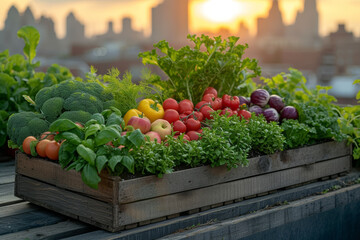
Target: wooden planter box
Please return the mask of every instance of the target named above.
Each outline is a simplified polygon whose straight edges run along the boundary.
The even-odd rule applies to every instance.
[[[349,171],[351,167],[351,148],[344,143],[329,142],[325,143],[286,151],[270,155],[252,158],[248,167],[233,169],[229,171],[224,167],[213,168],[206,166],[179,171],[166,175],[161,179],[154,176],[149,176],[128,180],[123,180],[119,177],[103,176],[98,190],[91,189],[82,182],[80,174],[73,170],[65,171],[58,164],[39,158],[34,158],[18,152],[16,156],[16,172],[15,195],[36,204],[112,232],[153,222],[176,216],[184,212],[193,210],[204,209],[236,201],[240,199],[307,182]]]

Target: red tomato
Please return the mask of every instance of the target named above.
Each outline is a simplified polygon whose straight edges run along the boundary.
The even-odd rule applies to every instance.
[[[218,110],[222,109],[223,105],[222,102],[222,98],[215,98],[215,99],[211,104],[211,106],[215,111]]]
[[[194,107],[192,102],[189,100],[182,100],[179,104],[179,112],[180,114],[188,111],[192,112],[193,111],[193,107]]]
[[[201,124],[200,121],[196,120],[192,118],[189,118],[186,123],[187,131],[196,131],[201,128]]]
[[[203,115],[205,119],[212,119],[211,113],[215,111],[210,107],[208,106],[203,106],[205,107],[202,107],[200,111]]]
[[[41,134],[43,135],[40,136],[40,140],[46,139],[50,140],[54,140],[54,138],[55,134],[48,131]]]
[[[186,133],[190,138],[191,141],[195,140],[199,140],[200,136],[199,138],[199,133],[196,131],[190,131]]]
[[[51,142],[49,139],[44,139],[40,141],[39,141],[37,145],[36,146],[36,151],[38,154],[40,156],[45,158],[46,157],[46,153],[45,150],[48,143]]]
[[[236,96],[232,96],[225,94],[224,96],[223,94],[222,100],[222,104],[224,108],[228,107],[229,108],[233,110],[234,110],[238,109],[240,105],[240,101],[238,97]]]
[[[234,113],[230,108],[226,108],[222,110],[220,114],[221,115],[227,115],[227,117],[230,117],[236,114],[237,113]]]
[[[239,110],[238,113],[238,117],[239,115],[240,119],[245,119],[247,120],[251,118],[251,113],[249,111],[245,110]]]
[[[185,123],[179,120],[177,122],[176,120],[173,124],[173,131],[177,133],[175,134],[178,134],[185,133],[187,129]]]
[[[60,147],[60,144],[58,142],[54,141],[51,141],[46,145],[45,150],[46,156],[50,159],[56,161],[58,160],[58,156]]]
[[[171,109],[178,111],[179,110],[179,106],[178,102],[174,99],[173,98],[169,98],[167,99],[163,102],[163,106],[164,110]]]
[[[30,143],[34,141],[38,141],[37,140],[34,136],[29,136],[25,138],[22,145],[23,149],[25,153],[30,155],[31,153]]]
[[[203,101],[207,102],[211,104],[216,98],[214,94],[207,94],[203,96],[202,101]]]
[[[216,89],[212,87],[208,87],[204,92],[203,96],[210,93],[211,94],[212,94],[216,97],[217,97],[217,93],[218,94]]]
[[[200,110],[201,108],[201,107],[205,106],[209,106],[210,104],[208,102],[204,101],[201,101],[197,103],[195,107],[195,109]]]
[[[176,110],[172,109],[169,109],[165,110],[165,111],[163,119],[167,120],[170,124],[180,119],[179,113]]]
[[[201,123],[204,119],[204,117],[202,113],[200,112],[194,111],[193,114],[190,115],[189,118],[194,118],[195,120],[199,120]]]

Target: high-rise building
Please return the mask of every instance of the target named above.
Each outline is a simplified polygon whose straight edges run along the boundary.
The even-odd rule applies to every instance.
[[[257,25],[258,27],[257,32],[257,36],[258,38],[269,37],[281,37],[284,35],[285,27],[283,21],[281,12],[279,6],[278,0],[273,0],[272,5],[269,12],[267,17],[265,18],[258,18],[257,21]]]
[[[156,42],[165,39],[170,42],[174,44],[183,44],[186,40],[188,32],[188,0],[165,0],[157,6],[152,9],[152,31],[151,40]]]
[[[66,39],[69,45],[70,44],[71,45],[75,43],[80,43],[85,40],[85,27],[75,16],[73,12],[70,12],[67,17],[66,20]]]
[[[0,49],[2,50],[9,49],[10,53],[10,54],[21,53],[22,51],[23,45],[24,45],[22,40],[18,38],[16,33],[18,29],[20,29],[22,25],[22,19],[21,15],[18,10],[15,6],[11,6],[11,7],[8,12],[7,19],[6,17],[4,28],[1,32],[0,37]]]

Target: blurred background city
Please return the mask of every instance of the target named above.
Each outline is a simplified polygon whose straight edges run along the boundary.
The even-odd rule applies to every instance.
[[[82,76],[89,71],[89,66],[94,66],[102,75],[114,66],[122,72],[130,71],[135,80],[139,80],[143,66],[137,53],[152,49],[153,44],[164,39],[176,48],[187,45],[187,34],[203,34],[226,37],[234,35],[240,37],[240,42],[250,45],[245,56],[258,59],[264,77],[271,77],[292,67],[301,70],[308,80],[309,85],[330,85],[334,88],[329,92],[345,103],[354,103],[354,98],[359,88],[351,83],[356,79],[360,79],[360,5],[360,0],[189,0],[14,0],[1,0],[0,19],[0,52],[8,48],[11,54],[22,53],[23,41],[17,37],[17,30],[24,25],[32,25],[38,29],[41,37],[37,55],[44,68],[56,63],[70,68],[74,75]]]

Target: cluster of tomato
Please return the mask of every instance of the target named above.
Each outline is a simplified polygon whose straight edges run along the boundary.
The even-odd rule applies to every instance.
[[[202,133],[201,124],[205,119],[212,119],[211,113],[218,110],[221,110],[220,115],[226,115],[229,117],[235,115],[240,116],[238,117],[248,119],[251,117],[251,113],[241,108],[239,99],[237,96],[223,95],[222,98],[218,97],[217,90],[209,86],[205,91],[203,95],[202,101],[199,102],[194,106],[193,102],[187,99],[183,100],[178,103],[175,99],[171,98],[166,99],[163,103],[163,109],[165,110],[163,118],[173,125],[173,130],[176,134],[175,137],[185,132],[184,139],[191,140],[197,140],[201,137],[199,135]]]
[[[54,134],[50,132],[45,132],[41,135],[40,140],[37,139],[33,136],[29,136],[25,138],[22,145],[23,151],[27,154],[31,155],[32,151],[31,152],[32,145],[34,146],[37,154],[41,157],[47,158],[56,161],[58,160],[59,152],[59,151],[61,144],[58,142],[54,140]]]

